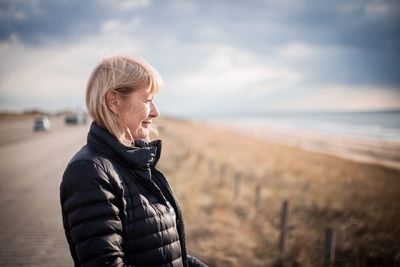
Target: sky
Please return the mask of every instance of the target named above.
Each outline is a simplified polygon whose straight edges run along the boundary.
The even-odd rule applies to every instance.
[[[350,111],[400,109],[400,1],[390,0],[341,0],[329,1],[307,0],[212,0],[119,0],[115,1],[99,0],[74,1],[62,0],[0,0],[0,110],[23,110],[35,108],[52,111],[64,109],[85,109],[84,99],[86,82],[94,66],[105,56],[120,54],[137,56],[145,59],[158,70],[165,84],[155,99],[162,114],[187,117],[200,115],[211,116],[218,114],[260,113],[274,111]]]

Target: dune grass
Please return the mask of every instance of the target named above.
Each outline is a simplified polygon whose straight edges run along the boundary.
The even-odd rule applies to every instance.
[[[327,155],[305,151],[301,149],[272,143],[262,140],[219,129],[212,129],[206,126],[187,121],[163,118],[159,120],[159,138],[163,140],[163,151],[159,167],[165,172],[171,183],[183,209],[186,225],[189,253],[199,257],[211,266],[322,266],[324,255],[324,235],[326,227],[334,229],[336,236],[336,266],[393,266],[400,265],[400,172],[373,164],[362,164]],[[278,250],[280,215],[283,200],[288,200],[287,236],[283,253]],[[259,201],[257,205],[256,187],[260,187]]]

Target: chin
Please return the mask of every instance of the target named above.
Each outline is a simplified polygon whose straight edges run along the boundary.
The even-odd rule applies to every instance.
[[[141,139],[148,139],[149,137],[149,131],[147,130],[143,130],[145,131],[141,131],[138,135],[138,138]]]

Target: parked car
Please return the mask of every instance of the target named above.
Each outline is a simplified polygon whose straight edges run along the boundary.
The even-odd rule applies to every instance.
[[[72,125],[86,124],[86,116],[82,114],[68,114],[70,115],[66,115],[66,117],[64,119],[65,124]]]
[[[33,130],[34,132],[41,131],[46,131],[50,130],[50,121],[47,116],[42,116],[34,119]]]

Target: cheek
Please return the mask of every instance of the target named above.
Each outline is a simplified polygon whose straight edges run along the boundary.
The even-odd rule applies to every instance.
[[[149,113],[149,109],[143,105],[134,105],[136,106],[131,106],[131,108],[125,114],[125,121],[131,126],[136,126],[136,127],[144,120],[148,117]]]
[[[143,120],[147,118],[149,116],[150,110],[145,104],[141,104],[132,109],[132,115],[136,117],[139,120]]]

